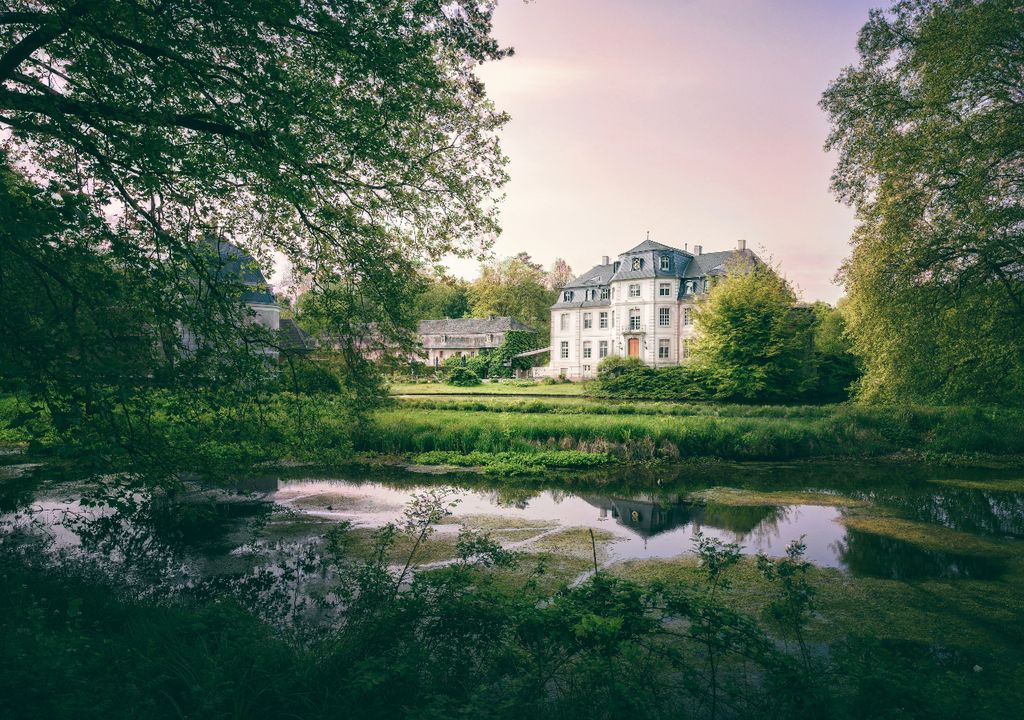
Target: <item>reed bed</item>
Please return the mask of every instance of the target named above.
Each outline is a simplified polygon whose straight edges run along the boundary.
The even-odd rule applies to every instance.
[[[1004,409],[909,407],[818,406],[806,407],[718,405],[677,405],[664,408],[633,407],[633,412],[586,412],[560,404],[541,407],[430,407],[402,404],[375,414],[374,422],[357,435],[357,448],[388,453],[459,452],[531,452],[562,450],[609,453],[626,460],[717,458],[732,460],[788,460],[809,458],[878,457],[907,452],[940,455],[986,454],[997,455],[1024,455],[1024,412]]]

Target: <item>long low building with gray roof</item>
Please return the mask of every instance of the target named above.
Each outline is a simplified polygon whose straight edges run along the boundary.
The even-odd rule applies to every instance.
[[[423,349],[423,358],[428,365],[437,366],[450,357],[469,357],[478,355],[481,351],[495,349],[501,346],[508,332],[514,330],[529,331],[529,327],[509,317],[491,317],[424,320],[420,321],[417,330],[418,337]]]

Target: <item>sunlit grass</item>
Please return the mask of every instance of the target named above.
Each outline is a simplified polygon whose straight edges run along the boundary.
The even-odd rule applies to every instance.
[[[358,449],[387,453],[421,453],[441,451],[464,453],[531,452],[569,450],[611,454],[622,460],[673,460],[708,457],[735,460],[776,460],[877,457],[903,453],[941,457],[976,454],[1024,455],[1024,411],[961,408],[829,406],[813,407],[710,405],[691,414],[566,412],[544,408],[536,412],[510,412],[491,409],[429,409],[401,405],[375,413],[373,425],[359,436]]]

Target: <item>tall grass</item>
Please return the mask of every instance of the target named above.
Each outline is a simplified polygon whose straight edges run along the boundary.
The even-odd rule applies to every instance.
[[[707,412],[698,413],[695,406],[680,406],[677,412],[603,414],[599,412],[568,412],[561,405],[542,411],[484,408],[434,409],[404,406],[376,413],[374,423],[357,434],[357,448],[392,453],[421,453],[430,451],[481,452],[535,451],[555,449],[607,452],[630,459],[713,457],[734,460],[783,460],[832,457],[877,457],[903,452],[947,454],[989,453],[999,455],[1024,454],[1024,412],[1006,409],[842,406],[797,408],[761,407],[727,406],[707,406]]]

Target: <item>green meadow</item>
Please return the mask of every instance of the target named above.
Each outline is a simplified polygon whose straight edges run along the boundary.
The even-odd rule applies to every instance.
[[[1007,408],[837,405],[799,406],[698,403],[612,402],[585,398],[547,399],[513,394],[510,386],[502,398],[460,396],[448,393],[446,397],[420,398],[403,397],[373,415],[372,429],[357,435],[356,449],[389,454],[417,454],[435,451],[454,453],[534,453],[556,450],[602,453],[625,461],[671,461],[709,458],[725,460],[785,460],[839,458],[873,458],[908,455],[946,461],[988,458],[1014,459],[1024,453],[1024,411]]]

